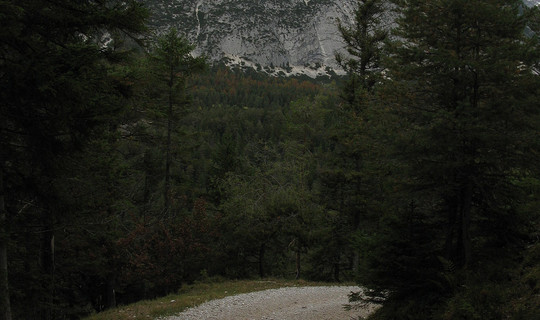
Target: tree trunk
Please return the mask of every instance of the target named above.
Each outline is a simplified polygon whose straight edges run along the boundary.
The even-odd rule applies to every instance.
[[[341,255],[339,251],[341,249],[336,249],[335,253],[334,251],[333,271],[334,281],[339,282],[340,282],[340,272],[341,274],[340,265],[340,257]],[[338,244],[338,248],[341,248],[341,245]]]
[[[164,190],[164,198],[165,214],[168,214],[170,205],[170,177],[171,155],[171,141],[172,123],[173,101],[172,92],[173,88],[172,83],[173,76],[171,73],[171,81],[169,89],[168,106],[167,119],[168,117],[167,126],[167,130],[166,153],[166,158]]]
[[[3,179],[3,171],[0,166],[0,320],[12,320],[8,282],[7,251],[8,238],[7,223],[7,216],[5,204],[5,193]]]
[[[360,259],[360,253],[358,249],[353,248],[353,252],[352,269],[354,274],[356,275],[358,271],[359,267]],[[353,219],[353,234],[357,234],[360,229],[360,212],[356,211],[354,214]],[[357,180],[356,184],[357,194],[362,194],[361,186],[361,182]],[[359,165],[357,162],[357,171],[360,171]],[[363,212],[367,212],[365,208],[363,208]]]
[[[455,243],[454,241],[456,236],[457,222],[457,216],[459,215],[458,211],[459,209],[456,203],[455,199],[447,201],[449,202],[448,220],[447,225],[447,231],[445,245],[445,258],[449,261],[455,261],[456,250],[454,245]]]
[[[53,230],[54,226],[51,215],[47,212],[48,208],[44,210],[47,211],[43,214],[43,218],[46,223],[42,235],[42,255],[41,259],[42,265],[41,265],[44,278],[44,283],[48,296],[42,298],[45,304],[42,308],[41,313],[42,319],[50,320],[54,319],[54,306],[55,284],[55,259],[54,255],[55,245],[54,232]]]
[[[259,251],[259,257],[258,261],[259,269],[259,274],[260,278],[264,278],[265,274],[264,269],[264,256],[266,248],[266,246],[264,242],[263,244],[261,244]]]
[[[466,268],[470,262],[472,253],[472,248],[470,234],[471,213],[472,199],[472,183],[467,181],[467,184],[462,191],[462,203],[460,215],[460,237],[458,240],[460,244],[460,256],[459,256],[462,268]]]
[[[336,282],[340,282],[340,270],[339,257],[336,259],[339,261],[335,261],[334,264],[334,279]]]
[[[355,250],[354,253],[353,260],[353,264],[352,269],[355,275],[358,273],[360,261],[360,254],[358,250]]]
[[[112,274],[107,277],[106,290],[106,308],[110,309],[116,307],[115,285],[116,283],[115,276],[116,275]]]
[[[297,238],[296,260],[296,274],[295,279],[297,279],[297,281],[300,277],[301,267],[301,245],[299,240]]]

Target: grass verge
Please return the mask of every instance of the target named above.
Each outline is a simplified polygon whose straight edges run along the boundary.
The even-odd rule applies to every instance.
[[[152,300],[146,300],[125,306],[121,306],[117,308],[93,315],[83,320],[116,320],[139,319],[153,319],[173,315],[178,313],[190,307],[196,306],[210,300],[222,298],[227,296],[257,291],[285,287],[291,287],[333,285],[328,283],[312,282],[301,280],[266,279],[268,280],[240,280],[197,283],[191,285],[187,285],[180,289],[178,293]]]

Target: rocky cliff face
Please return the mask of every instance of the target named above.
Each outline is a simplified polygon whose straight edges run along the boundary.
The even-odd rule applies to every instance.
[[[352,22],[356,0],[144,0],[153,13],[151,24],[159,30],[165,30],[174,26],[189,38],[197,47],[196,53],[206,55],[213,61],[223,61],[230,65],[255,68],[276,75],[285,75],[304,74],[314,77],[335,72],[342,73],[334,58],[335,52],[343,50],[343,43],[337,28],[337,18],[346,23]],[[540,0],[523,0],[527,6],[539,5]]]
[[[145,0],[154,13],[151,23],[161,29],[175,27],[185,34],[191,42],[197,45],[197,53],[204,54],[215,61],[224,60],[228,63],[288,74],[304,73],[313,76],[327,73],[330,68],[339,70],[334,59],[335,52],[344,48],[336,26],[338,18],[345,22],[351,21],[355,0]]]
[[[530,7],[539,5],[540,4],[540,0],[524,0],[523,2],[528,6]]]

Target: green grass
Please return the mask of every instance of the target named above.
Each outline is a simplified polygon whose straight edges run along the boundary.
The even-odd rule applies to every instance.
[[[282,287],[332,285],[328,283],[312,282],[301,280],[268,279],[266,280],[240,280],[197,283],[185,286],[176,294],[169,295],[158,299],[141,301],[127,306],[123,306],[87,317],[85,320],[116,320],[139,319],[153,319],[160,317],[173,315],[182,311],[190,307],[196,306],[210,300],[217,299],[232,295]]]

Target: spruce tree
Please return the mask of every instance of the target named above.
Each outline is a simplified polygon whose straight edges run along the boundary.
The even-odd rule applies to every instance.
[[[377,82],[381,80],[381,75],[382,67],[381,62],[383,45],[388,36],[388,27],[385,20],[389,18],[387,14],[388,13],[387,2],[382,0],[357,0],[357,5],[354,11],[354,19],[351,25],[338,20],[338,29],[345,44],[346,54],[340,53],[336,54],[336,60],[347,73],[348,77],[344,92],[345,99],[349,104],[354,105],[361,103],[359,100],[364,92],[371,92],[374,88]]]
[[[334,239],[339,245],[335,252],[343,251],[348,256],[353,256],[347,267],[351,267],[356,273],[360,260],[360,250],[350,248],[351,239],[358,233],[370,232],[376,215],[370,207],[373,201],[375,188],[370,171],[368,155],[372,150],[372,142],[369,137],[370,126],[369,121],[369,114],[374,105],[377,90],[383,79],[382,75],[383,67],[381,63],[385,41],[388,36],[388,29],[385,25],[388,14],[388,3],[382,0],[357,0],[354,12],[353,21],[349,24],[339,20],[338,28],[345,45],[346,53],[336,54],[336,60],[348,74],[342,89],[343,107],[336,109],[336,120],[329,134],[333,142],[332,150],[327,154],[325,166],[320,170],[324,189],[323,199],[329,209],[339,213],[340,217],[333,220],[335,224]]]
[[[111,75],[108,67],[124,61],[125,55],[106,45],[108,37],[116,33],[135,36],[145,31],[146,10],[136,0],[76,1],[7,0],[0,2],[2,27],[0,33],[0,120],[0,165],[4,180],[2,192],[7,221],[20,221],[22,225],[8,225],[11,233],[26,232],[25,222],[20,219],[14,220],[15,212],[20,216],[28,214],[30,206],[35,216],[41,216],[40,227],[41,244],[36,242],[33,248],[39,248],[40,257],[21,257],[27,264],[41,266],[41,274],[35,276],[38,280],[36,287],[42,287],[44,295],[29,308],[26,304],[13,313],[15,317],[26,318],[37,316],[47,319],[54,318],[55,269],[54,264],[54,233],[57,225],[63,218],[53,183],[55,177],[61,170],[60,158],[81,147],[99,124],[107,123],[121,107],[122,82]],[[2,223],[0,234],[0,253],[4,254],[10,236],[6,224]],[[2,289],[0,300],[4,305],[6,290]],[[1,288],[7,288],[3,271]]]
[[[185,38],[178,34],[177,30],[173,28],[166,34],[159,38],[153,52],[152,57],[154,64],[154,71],[157,78],[157,82],[164,84],[166,88],[165,101],[167,105],[165,113],[167,124],[166,123],[165,163],[164,186],[163,190],[164,204],[164,211],[166,215],[169,212],[171,199],[170,191],[171,187],[171,182],[172,144],[172,135],[179,112],[184,110],[189,102],[185,86],[187,78],[194,73],[202,70],[205,66],[205,61],[203,57],[193,57],[192,52],[194,48]]]
[[[539,62],[537,36],[526,36],[525,30],[534,12],[524,9],[521,1],[468,1],[464,0],[440,1],[399,0],[394,2],[398,10],[396,36],[388,66],[391,90],[400,93],[395,100],[387,100],[401,120],[395,138],[400,161],[400,182],[393,197],[393,209],[383,221],[384,230],[374,245],[366,279],[384,296],[402,306],[402,314],[431,316],[429,308],[437,304],[439,299],[453,293],[464,284],[473,272],[484,273],[483,266],[502,257],[494,255],[496,251],[509,254],[519,248],[521,231],[526,224],[518,209],[524,199],[520,181],[536,170],[533,158],[538,154],[537,128],[539,111],[537,105],[539,79],[535,67]]]

